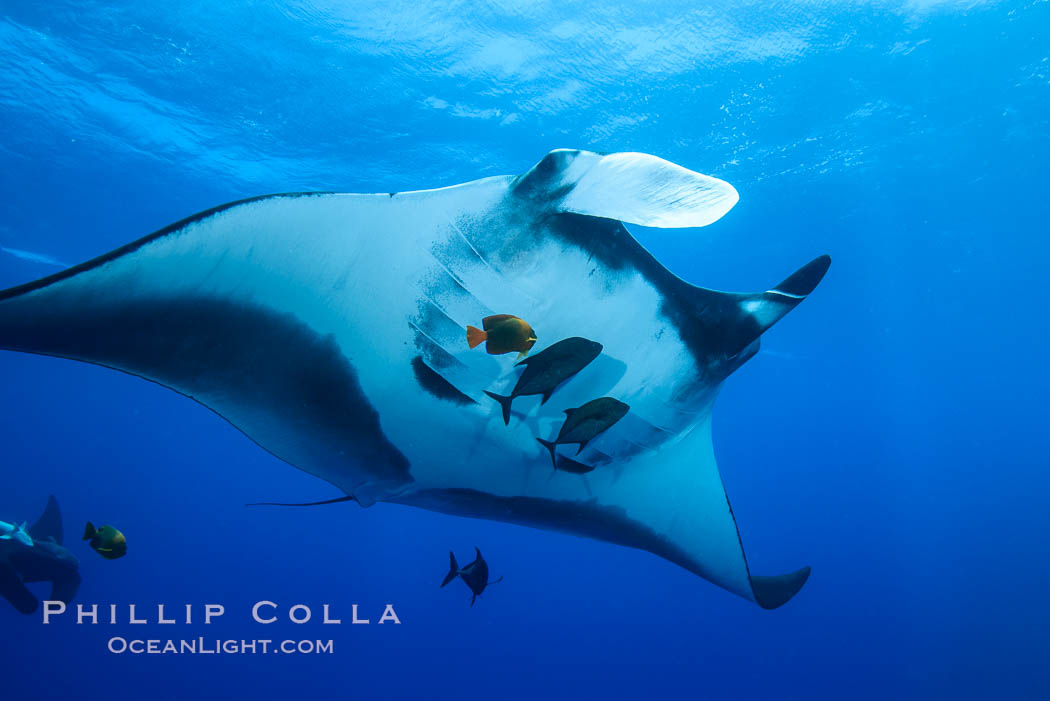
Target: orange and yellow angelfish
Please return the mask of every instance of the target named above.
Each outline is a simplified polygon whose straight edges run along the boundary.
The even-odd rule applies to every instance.
[[[528,323],[516,316],[505,314],[500,314],[487,317],[482,320],[483,330],[468,325],[466,332],[467,342],[472,349],[485,341],[488,354],[498,355],[513,352],[519,352],[519,360],[526,356],[537,340],[535,332]]]
[[[123,557],[127,551],[127,543],[124,534],[110,525],[106,525],[96,528],[91,522],[87,522],[82,540],[90,541],[89,546],[106,559],[117,559]]]

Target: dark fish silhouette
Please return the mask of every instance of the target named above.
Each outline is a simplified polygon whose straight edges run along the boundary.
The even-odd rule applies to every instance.
[[[572,337],[558,342],[533,356],[520,361],[517,365],[526,365],[525,369],[509,396],[505,396],[486,391],[484,393],[496,400],[501,406],[505,424],[509,425],[511,406],[514,399],[521,396],[542,395],[541,404],[545,403],[560,384],[579,372],[601,354],[603,348],[602,344],[580,337]]]
[[[450,550],[450,569],[441,585],[442,588],[458,576],[462,578],[472,592],[471,606],[473,606],[477,598],[489,584],[494,584],[502,581],[503,576],[491,582],[488,581],[489,569],[487,564],[481,554],[480,549],[476,547],[476,558],[473,562],[462,568],[459,567],[453,552]]]
[[[558,444],[578,444],[577,456],[588,442],[612,426],[625,416],[629,410],[629,405],[609,397],[604,397],[590,401],[578,408],[565,410],[566,418],[556,439],[552,441],[536,438],[540,443],[549,450],[554,468],[559,469],[555,451]],[[578,470],[566,469],[572,473]]]

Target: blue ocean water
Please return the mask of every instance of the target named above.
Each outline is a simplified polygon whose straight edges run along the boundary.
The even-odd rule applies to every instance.
[[[69,615],[48,626],[0,605],[0,688],[8,698],[177,699],[193,697],[502,698],[1047,698],[1050,692],[1047,532],[1050,525],[1046,279],[1050,128],[1050,9],[1046,2],[908,1],[749,3],[412,2],[30,3],[0,3],[0,288],[31,280],[93,257],[213,204],[293,189],[381,192],[435,187],[526,170],[554,147],[651,153],[733,183],[742,200],[723,220],[703,229],[631,231],[668,267],[690,282],[718,289],[763,290],[822,252],[835,261],[816,293],[763,338],[763,350],[727,381],[714,412],[715,451],[754,572],[779,574],[809,563],[814,572],[797,599],[766,612],[651,554],[547,532],[387,505],[250,510],[245,501],[328,499],[335,489],[271,457],[205,408],[158,386],[99,367],[12,353],[0,354],[0,519],[34,521],[50,493],[58,496],[84,579],[78,601],[197,608],[193,625],[76,625]],[[332,655],[114,655],[105,649],[111,636],[333,639]],[[471,607],[464,586],[439,588],[450,548],[465,559],[477,544],[502,582]],[[118,524],[129,535],[130,556],[105,562],[76,540],[87,519]],[[259,600],[312,606],[314,622],[252,624],[249,609]],[[200,622],[205,603],[224,604],[227,614],[207,627]],[[394,604],[402,625],[375,625],[387,603]],[[326,602],[344,625],[327,627],[316,620]],[[372,625],[349,625],[353,603]]]

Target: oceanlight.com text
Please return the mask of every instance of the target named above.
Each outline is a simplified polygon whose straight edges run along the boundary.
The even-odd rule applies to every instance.
[[[276,641],[268,639],[243,640],[231,639],[208,639],[201,637],[194,639],[127,639],[118,636],[109,639],[107,646],[109,652],[115,654],[217,654],[235,655],[240,654],[334,654],[334,640],[288,640]]]

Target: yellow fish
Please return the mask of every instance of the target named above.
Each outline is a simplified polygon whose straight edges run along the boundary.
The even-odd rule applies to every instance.
[[[104,558],[111,559],[117,559],[124,556],[128,550],[124,534],[112,526],[106,525],[96,529],[91,522],[87,522],[82,540],[90,541],[89,545]]]
[[[528,323],[516,316],[505,314],[488,316],[482,320],[483,329],[479,329],[473,326],[467,326],[466,334],[468,345],[472,349],[485,341],[488,354],[498,355],[516,351],[519,353],[518,360],[524,358],[537,340],[535,332]]]

